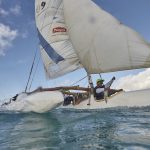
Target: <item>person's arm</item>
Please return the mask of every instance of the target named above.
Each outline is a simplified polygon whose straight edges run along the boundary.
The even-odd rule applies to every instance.
[[[114,76],[109,82],[105,84],[105,89],[111,88],[110,87],[116,78]]]

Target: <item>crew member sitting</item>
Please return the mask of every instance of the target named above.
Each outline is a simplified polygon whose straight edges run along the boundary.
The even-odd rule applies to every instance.
[[[104,99],[104,91],[108,91],[108,96],[112,96],[111,95],[116,93],[117,92],[124,91],[121,89],[117,90],[113,89],[110,89],[110,87],[115,79],[115,77],[113,77],[108,83],[104,85],[103,82],[105,81],[102,79],[98,79],[96,83],[97,83],[97,85],[94,89],[94,98],[95,96],[96,100],[99,100]]]
[[[101,79],[97,79],[97,82],[96,80],[97,85],[94,89],[94,96],[96,99],[97,100],[103,99],[104,98],[104,94],[105,86],[103,83],[105,81]]]

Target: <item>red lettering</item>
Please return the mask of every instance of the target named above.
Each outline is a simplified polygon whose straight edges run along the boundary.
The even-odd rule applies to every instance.
[[[62,32],[67,32],[67,29],[63,27],[55,27],[57,28],[53,28],[53,33]]]

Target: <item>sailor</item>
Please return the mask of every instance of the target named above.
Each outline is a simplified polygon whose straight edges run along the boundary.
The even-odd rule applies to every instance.
[[[18,96],[18,94],[15,95],[15,96],[11,98],[12,101],[16,101],[16,100]]]
[[[102,79],[98,79],[96,83],[97,83],[97,85],[94,89],[94,98],[95,96],[96,100],[99,100],[104,99],[104,91],[107,91],[108,95],[109,96],[110,96],[116,93],[116,92],[120,92],[124,90],[122,89],[117,89],[119,90],[115,89],[110,89],[110,87],[115,79],[115,77],[113,77],[108,83],[104,85],[103,82],[105,81]]]
[[[97,100],[103,99],[104,97],[104,95],[105,85],[103,84],[104,80],[102,79],[97,79],[96,84],[97,84],[95,88],[94,89],[94,96],[96,99]]]
[[[69,90],[64,90],[62,91],[64,94],[64,101],[63,106],[66,106],[72,103],[73,103],[74,98],[72,97],[74,96],[68,95],[70,92]]]
[[[1,106],[10,104],[12,101],[16,101],[17,98],[19,94],[16,94],[15,96],[11,98],[8,102],[3,103]]]

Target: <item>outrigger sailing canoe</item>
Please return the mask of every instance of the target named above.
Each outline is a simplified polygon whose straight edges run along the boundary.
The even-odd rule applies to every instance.
[[[47,112],[48,111],[58,107],[59,108],[63,109],[88,110],[92,110],[104,108],[127,106],[128,107],[137,107],[146,106],[150,105],[149,98],[150,94],[150,90],[148,88],[147,90],[143,90],[128,92],[123,92],[117,93],[108,98],[106,104],[105,100],[97,101],[95,100],[93,96],[91,96],[87,98],[86,97],[78,104],[74,104],[72,103],[66,106],[64,106],[62,105],[64,101],[64,97],[61,91],[38,91],[31,94],[23,93],[19,94],[19,95],[15,101],[11,101],[11,103],[7,105],[4,104],[2,107],[6,110],[13,111],[31,112],[31,111],[39,113]]]
[[[87,90],[81,88],[84,92],[70,93],[67,95],[81,95],[77,98],[81,99],[79,104],[73,103],[66,106],[59,106],[62,108],[85,109],[95,109],[112,107],[123,106],[145,106],[150,105],[150,89],[130,92],[120,92],[107,98],[107,103],[103,100],[98,102],[94,99],[92,91],[93,85],[91,78],[91,74],[95,74],[118,71],[150,67],[150,44],[143,39],[138,33],[120,22],[110,14],[101,8],[91,0],[35,0],[35,15],[38,35],[39,37],[41,54],[47,78],[50,79],[56,78],[78,69],[83,68],[86,70],[91,88]],[[22,98],[26,105],[30,104],[30,110],[37,112],[44,112],[54,108],[64,101],[64,94],[68,94],[62,92],[62,89],[72,90],[72,88],[62,87],[54,89],[43,89],[39,91],[35,91],[28,94]],[[18,97],[14,103],[19,103]],[[77,91],[81,90],[78,86]]]

